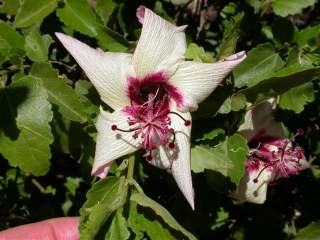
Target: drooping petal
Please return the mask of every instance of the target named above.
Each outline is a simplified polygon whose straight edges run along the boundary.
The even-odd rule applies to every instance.
[[[166,146],[161,145],[158,152],[156,150],[150,163],[158,167],[163,168],[172,173],[173,176],[183,194],[193,209],[194,209],[194,193],[193,189],[191,172],[190,157],[190,143],[191,125],[187,126],[184,125],[184,121],[179,117],[175,115],[170,116],[171,120],[171,127],[175,130],[175,134],[176,142],[175,140],[176,147],[175,149],[171,149]],[[178,113],[187,120],[191,120],[191,113]],[[178,111],[174,109],[176,112]]]
[[[281,126],[280,122],[276,122],[274,118],[273,112],[274,112],[272,104],[274,100],[273,97],[267,101],[262,102],[246,113],[244,123],[239,127],[238,132],[245,136],[248,142],[255,138],[260,138],[266,136],[270,136],[279,138],[283,138],[285,137],[282,126]]]
[[[184,112],[189,111],[193,111],[197,109],[199,103],[209,96],[211,93],[232,70],[241,62],[246,58],[245,52],[240,52],[231,56],[230,56],[222,61],[215,63],[198,63],[186,61],[180,63],[177,70],[170,80],[170,83],[174,85],[183,96],[184,100],[183,106],[179,106],[179,109]]]
[[[133,57],[129,54],[123,53],[116,53],[104,52],[100,49],[94,49],[83,43],[69,36],[57,32],[56,35],[63,45],[74,58],[84,71],[99,93],[102,100],[112,108],[117,109],[130,104],[129,99],[126,94],[126,83],[128,75],[134,76],[131,62]]]
[[[178,27],[173,25],[154,13],[149,9],[141,6],[138,10],[137,15],[140,22],[143,22],[143,26],[140,38],[133,56],[133,66],[138,78],[142,79],[150,73],[164,71],[170,76],[175,70],[177,66],[177,62],[182,59],[186,49],[186,44],[185,35],[183,31],[186,26],[182,26]]]
[[[231,194],[231,196],[240,200],[241,201],[247,201],[253,203],[259,204],[263,204],[266,200],[268,184],[272,177],[272,172],[267,169],[260,171],[265,167],[261,165],[258,169],[246,171],[245,175],[241,179],[239,184],[237,190]],[[256,178],[256,182],[254,181]]]
[[[110,166],[112,161],[118,158],[131,153],[135,152],[140,146],[139,140],[132,137],[133,133],[131,132],[124,132],[116,131],[112,130],[112,125],[116,125],[120,129],[128,129],[129,127],[127,121],[128,116],[120,110],[116,110],[115,112],[111,113],[107,112],[100,108],[100,114],[97,121],[96,126],[98,134],[96,138],[96,148],[94,164],[93,165],[92,174],[96,176],[105,177]]]

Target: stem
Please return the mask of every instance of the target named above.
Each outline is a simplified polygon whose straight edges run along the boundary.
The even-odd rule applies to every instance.
[[[135,162],[135,158],[136,157],[133,156],[129,157],[128,162],[127,178],[129,180],[133,180],[134,178],[133,179],[134,171]]]
[[[35,186],[41,193],[46,194],[47,193],[45,188],[34,178],[32,178],[31,181]]]

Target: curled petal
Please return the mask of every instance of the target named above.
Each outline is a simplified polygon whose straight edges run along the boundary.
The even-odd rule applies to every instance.
[[[282,127],[280,123],[275,121],[273,114],[273,109],[272,105],[273,99],[270,99],[261,103],[256,106],[251,110],[246,113],[244,123],[240,126],[238,130],[241,134],[245,136],[248,142],[255,138],[260,138],[264,136],[280,137],[284,138],[284,133]]]
[[[266,200],[268,184],[272,178],[272,172],[267,169],[263,170],[264,167],[261,165],[260,167],[254,170],[247,170],[245,174],[240,181],[240,182],[236,191],[231,194],[231,196],[238,199],[242,201],[247,201],[253,203],[259,204],[263,204]]]
[[[61,33],[56,33],[56,35],[63,45],[74,58],[84,71],[99,93],[102,100],[112,108],[117,109],[130,104],[129,99],[126,94],[126,83],[128,75],[133,76],[133,69],[131,63],[132,58],[130,54],[120,53],[106,53],[99,49],[94,49],[83,43],[73,38]]]
[[[219,62],[210,64],[208,63],[198,63],[186,61],[180,63],[177,70],[170,80],[170,83],[174,85],[183,95],[184,103],[179,109],[184,112],[189,111],[193,111],[197,109],[199,103],[209,96],[211,93],[232,70],[241,62],[246,58],[245,52],[239,52]]]
[[[112,130],[112,126],[115,125],[120,129],[128,129],[127,115],[122,112],[122,110],[117,110],[112,113],[107,112],[101,109],[100,110],[100,114],[97,121],[96,126],[98,133],[96,139],[96,147],[95,158],[92,171],[92,175],[103,177],[105,177],[110,166],[112,161],[118,158],[123,156],[134,152],[138,149],[140,145],[139,140],[132,137],[133,133],[131,132],[124,132],[116,131]]]
[[[176,27],[151,11],[150,9],[143,7],[139,7],[137,13],[139,21],[143,23],[143,26],[140,38],[133,56],[133,66],[138,78],[142,79],[150,73],[164,71],[169,75],[175,71],[177,62],[182,59],[186,49],[186,41],[184,32],[185,26]]]
[[[175,131],[175,139],[176,137],[175,145],[175,149],[171,149],[166,146],[160,146],[159,151],[154,154],[151,162],[150,163],[158,167],[163,168],[172,173],[172,174],[180,189],[192,208],[194,210],[194,192],[192,182],[191,170],[190,159],[190,140],[191,126],[185,126],[184,122],[178,116],[174,115],[171,118],[171,126]],[[187,120],[191,120],[191,113],[178,113],[182,116]]]

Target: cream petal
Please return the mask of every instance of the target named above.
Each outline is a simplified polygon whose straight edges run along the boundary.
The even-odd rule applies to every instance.
[[[258,135],[261,137],[265,135],[284,138],[285,136],[283,129],[280,122],[276,122],[273,115],[273,103],[274,99],[269,99],[268,101],[264,101],[256,106],[251,110],[247,111],[245,118],[244,123],[239,126],[238,132],[246,137],[247,141],[251,140]]]
[[[247,201],[253,203],[259,204],[263,204],[266,200],[268,184],[272,178],[272,172],[267,169],[263,170],[260,174],[259,173],[263,168],[263,166],[260,166],[257,170],[253,171],[246,171],[245,175],[241,179],[237,189],[236,192],[232,193],[231,196],[238,199],[242,201]],[[256,183],[254,180],[259,174],[259,176]]]
[[[245,52],[240,52],[227,58],[222,61],[215,63],[199,63],[187,61],[184,61],[180,63],[177,70],[170,80],[169,79],[170,83],[174,85],[183,96],[183,104],[178,108],[184,112],[197,110],[198,104],[208,97],[211,93],[222,81],[236,66],[246,58]]]
[[[112,161],[118,158],[123,156],[134,152],[140,148],[140,144],[139,140],[132,137],[133,132],[126,132],[114,131],[111,129],[112,125],[116,125],[118,128],[125,129],[129,128],[127,121],[128,116],[120,110],[110,113],[100,109],[100,114],[97,121],[96,126],[97,130],[95,158],[92,171],[92,175],[101,176],[105,176],[110,166]]]
[[[305,155],[301,160],[300,158],[299,165],[299,171],[304,170],[310,167],[310,164],[305,157]]]
[[[156,150],[150,163],[158,167],[165,169],[169,172],[171,172],[178,186],[189,203],[193,210],[194,208],[194,192],[192,182],[191,170],[190,159],[190,144],[191,126],[185,126],[183,120],[179,117],[175,115],[170,116],[171,120],[171,127],[175,130],[176,138],[175,145],[176,143],[176,148],[172,150],[167,147],[162,145],[159,147],[159,151]],[[191,120],[191,113],[179,113],[179,114],[188,120]],[[178,112],[175,108],[173,111]]]
[[[173,25],[154,13],[150,9],[143,7],[138,8],[137,16],[140,22],[143,22],[143,26],[140,38],[133,56],[133,64],[135,72],[140,79],[154,72],[164,71],[169,76],[176,70],[177,62],[183,59],[183,56],[186,50],[186,43],[184,30],[187,26],[182,26],[178,27]]]
[[[117,109],[130,104],[129,99],[126,94],[126,88],[127,76],[131,76],[134,75],[133,68],[131,64],[132,58],[131,54],[103,52],[101,49],[94,49],[83,43],[69,36],[60,33],[56,33],[57,37],[68,51],[74,58],[84,71],[99,93],[102,100],[112,108]]]

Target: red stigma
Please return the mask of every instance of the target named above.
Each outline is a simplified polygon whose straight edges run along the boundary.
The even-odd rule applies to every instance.
[[[149,154],[146,158],[147,161],[151,161],[152,160],[152,156],[150,155]]]

